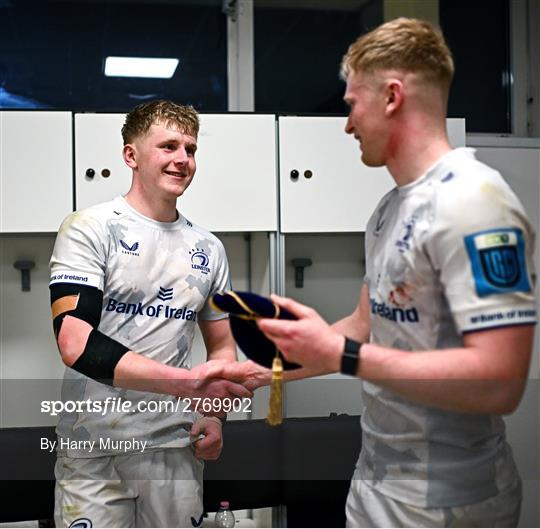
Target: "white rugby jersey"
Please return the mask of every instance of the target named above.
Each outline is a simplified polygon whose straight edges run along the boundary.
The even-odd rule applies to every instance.
[[[70,283],[86,285],[103,291],[103,304],[99,331],[142,355],[168,365],[189,369],[191,365],[191,346],[197,321],[222,319],[226,316],[213,310],[207,301],[215,292],[229,288],[229,268],[223,245],[215,236],[181,216],[173,223],[158,222],[143,216],[130,206],[122,196],[111,201],[76,212],[66,218],[59,230],[51,259],[51,284]],[[199,415],[192,413],[139,411],[148,409],[148,401],[178,403],[175,397],[114,388],[97,382],[67,367],[61,392],[64,401],[82,402],[89,398],[92,403],[110,400],[107,414],[85,411],[62,414],[57,429],[59,437],[59,453],[74,457],[92,457],[129,451],[139,451],[141,444],[119,444],[114,441],[147,441],[146,450],[157,447],[186,446],[190,443],[188,430]],[[117,407],[111,412],[112,404],[120,401],[133,403],[128,412]],[[183,403],[177,410],[185,409],[188,403]]]
[[[534,289],[534,232],[519,201],[498,172],[476,160],[473,149],[459,148],[447,154],[423,176],[411,184],[395,188],[383,197],[368,224],[366,235],[366,281],[369,289],[371,340],[375,344],[407,351],[416,351],[462,347],[464,333],[503,326],[534,324],[536,320]],[[518,479],[510,448],[505,442],[504,423],[500,417],[449,412],[411,402],[390,391],[368,382],[363,382],[363,446],[355,476],[395,499],[423,507],[455,506],[475,502],[492,496]]]

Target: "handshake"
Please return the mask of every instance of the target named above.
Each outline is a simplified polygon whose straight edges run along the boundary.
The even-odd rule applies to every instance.
[[[272,385],[270,408],[281,408],[281,386],[283,379],[291,380],[339,371],[339,365],[345,337],[327,324],[316,311],[290,299],[274,296],[270,299],[252,293],[228,291],[215,294],[211,300],[211,305],[217,310],[228,313],[232,335],[249,360],[241,362],[214,359],[192,369],[187,396],[224,399],[231,398],[250,398],[254,390],[262,386]]]
[[[234,402],[239,399],[250,399],[257,388],[270,384],[272,373],[270,369],[261,366],[250,360],[241,362],[224,360],[211,360],[203,364],[195,367],[191,371],[192,378],[186,384],[183,394],[193,401],[198,398],[204,403],[213,402],[213,411],[223,415],[228,411],[234,411],[225,409],[227,403]],[[206,408],[197,411],[207,412]]]

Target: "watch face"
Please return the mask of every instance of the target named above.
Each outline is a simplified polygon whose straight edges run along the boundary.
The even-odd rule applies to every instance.
[[[360,348],[361,348],[361,343],[355,341],[351,339],[346,337],[345,341],[344,352],[348,353],[350,355],[358,356]]]
[[[341,363],[341,373],[353,376],[357,376],[357,373],[359,361],[359,355],[360,349],[362,344],[348,338],[346,338],[344,350]]]

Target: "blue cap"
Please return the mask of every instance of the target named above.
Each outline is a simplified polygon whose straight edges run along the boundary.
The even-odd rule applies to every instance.
[[[268,298],[250,292],[226,291],[217,293],[211,298],[211,304],[215,309],[229,313],[232,333],[238,345],[248,358],[265,367],[270,368],[277,352],[283,363],[283,369],[288,370],[299,368],[299,365],[285,360],[280,352],[278,353],[275,344],[265,336],[255,323],[258,318],[271,318],[291,320],[297,319],[293,314],[274,303]]]

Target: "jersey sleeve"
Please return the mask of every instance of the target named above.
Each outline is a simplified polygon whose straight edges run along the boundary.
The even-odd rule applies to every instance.
[[[215,310],[210,304],[210,300],[215,293],[222,291],[231,289],[231,284],[229,266],[225,248],[219,239],[216,239],[217,262],[215,266],[215,272],[211,288],[208,296],[202,309],[199,314],[199,319],[204,320],[216,320],[228,318],[228,315],[220,311]]]
[[[427,250],[433,264],[440,274],[440,281],[458,330],[463,333],[499,327],[536,323],[534,254],[535,236],[534,231],[519,201],[501,177],[500,181],[484,182],[480,187],[472,186],[469,191],[447,200],[441,200],[427,245]]]
[[[50,268],[51,272],[50,285],[61,283],[83,284],[103,291],[104,285],[106,256],[105,241],[105,235],[103,227],[98,220],[84,211],[73,213],[64,220],[58,232],[50,262]]]

